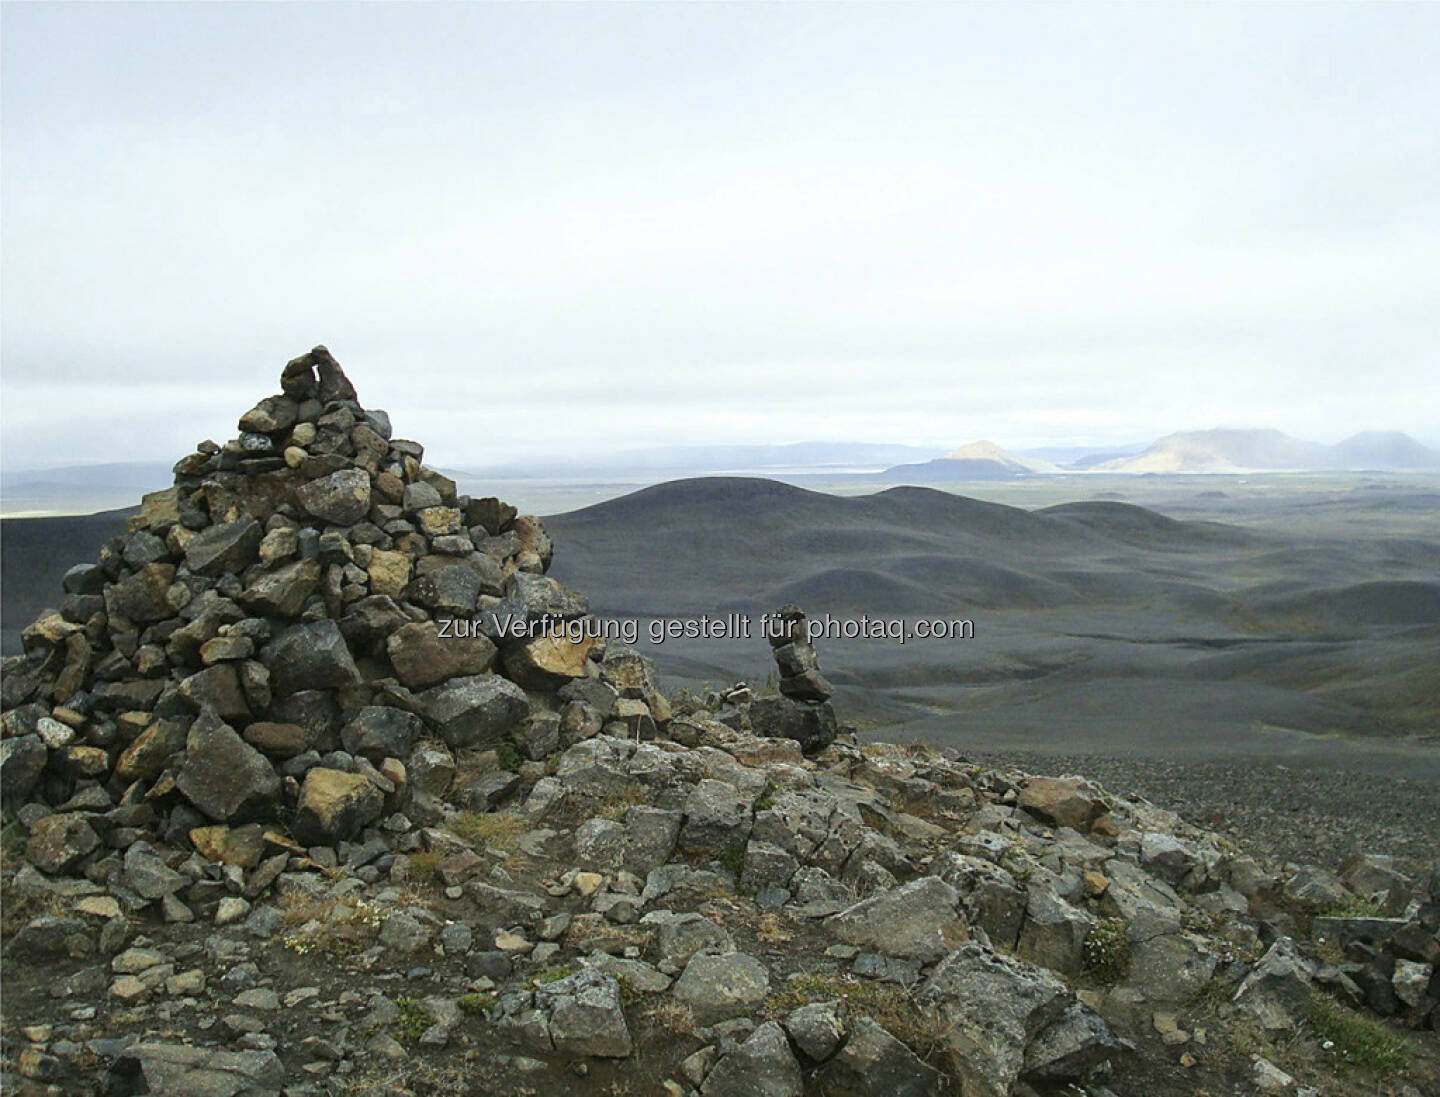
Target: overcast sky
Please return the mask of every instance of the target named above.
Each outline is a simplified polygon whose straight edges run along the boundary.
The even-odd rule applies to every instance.
[[[471,467],[536,452],[585,454],[654,444],[847,440],[955,445],[983,436],[1009,446],[1134,442],[1179,429],[1265,425],[1328,443],[1362,428],[1395,428],[1440,445],[1440,4],[1102,5],[5,4],[3,9],[3,454],[7,466],[178,457],[202,437],[233,437],[237,415],[274,390],[283,361],[322,341],[342,360],[366,404],[389,409],[399,434],[425,441],[433,464]]]

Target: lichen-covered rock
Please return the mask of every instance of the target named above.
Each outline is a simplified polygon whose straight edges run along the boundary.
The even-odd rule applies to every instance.
[[[390,634],[385,643],[386,651],[400,681],[410,689],[423,689],[456,677],[469,677],[486,674],[493,667],[497,653],[495,645],[486,636],[465,629],[460,635],[453,625],[446,629],[447,635],[441,636],[442,627],[430,622],[410,622]]]
[[[426,717],[449,746],[453,748],[496,745],[507,740],[529,713],[528,698],[520,687],[498,675],[478,675],[451,679],[427,690],[419,695]]]
[[[309,844],[326,844],[351,837],[365,826],[378,820],[384,808],[384,796],[380,789],[365,776],[321,767],[309,769],[301,788],[293,829],[298,839]]]
[[[537,1007],[547,1012],[549,1033],[556,1051],[571,1054],[623,1059],[631,1054],[633,1046],[620,999],[619,985],[614,977],[594,968],[587,968],[565,978],[539,987],[535,993]]]
[[[783,1029],[775,1021],[765,1021],[741,1044],[721,1057],[706,1078],[701,1090],[702,1097],[801,1097],[803,1090],[803,1078],[800,1066],[791,1051]]]
[[[369,514],[371,490],[370,478],[363,469],[343,469],[301,485],[296,491],[296,497],[309,514],[326,522],[341,526],[351,526]]]
[[[770,985],[768,972],[760,961],[744,953],[700,951],[692,956],[673,988],[674,996],[694,1011],[697,1017],[712,1021],[747,1013],[764,1001],[769,993]]]
[[[242,822],[273,817],[278,807],[280,777],[265,757],[247,743],[227,724],[197,734],[193,728],[184,763],[175,780],[175,786],[196,809],[215,822]]]
[[[955,889],[937,877],[927,876],[870,897],[827,920],[826,926],[840,940],[889,955],[931,962],[944,956],[968,939],[967,925],[958,913],[959,896]]]
[[[79,811],[49,815],[37,821],[31,829],[26,848],[26,858],[44,873],[57,874],[72,870],[85,857],[100,847],[100,839],[84,814]]]

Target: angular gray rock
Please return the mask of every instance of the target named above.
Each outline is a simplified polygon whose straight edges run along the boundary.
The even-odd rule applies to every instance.
[[[199,575],[215,578],[225,574],[237,574],[256,560],[263,532],[255,520],[247,516],[237,521],[214,525],[197,535],[185,549],[185,561],[190,570]]]
[[[266,758],[227,725],[221,725],[197,737],[193,730],[185,761],[176,779],[176,787],[195,808],[216,822],[244,822],[272,818],[276,812],[281,783],[279,776]]]
[[[323,521],[342,526],[350,526],[364,518],[370,511],[371,489],[370,477],[363,469],[347,468],[308,482],[296,489],[296,496],[307,512]]]
[[[418,716],[397,708],[385,706],[365,706],[341,731],[342,746],[350,754],[365,756],[376,764],[387,757],[402,759],[409,757],[413,746],[424,734],[424,724]]]
[[[633,1045],[620,1000],[619,986],[615,978],[594,968],[586,968],[563,979],[537,987],[535,992],[536,1006],[548,1014],[549,1033],[556,1051],[576,1055],[621,1058],[630,1055]]]
[[[700,951],[692,956],[673,988],[674,997],[692,1009],[696,1016],[705,1023],[749,1013],[768,997],[770,984],[767,970],[760,961],[745,953]]]
[[[360,682],[361,676],[337,623],[330,618],[291,626],[272,642],[265,651],[265,661],[271,672],[271,684],[276,696],[281,697],[300,691],[338,687]]]
[[[936,876],[926,876],[868,898],[826,920],[826,928],[842,941],[888,955],[930,962],[945,956],[968,939],[967,925],[957,912],[959,896],[955,889]]]
[[[803,1090],[803,1078],[800,1066],[791,1051],[783,1029],[775,1021],[765,1021],[740,1045],[721,1057],[710,1072],[701,1088],[702,1097],[801,1097]]]
[[[529,702],[524,690],[499,675],[479,675],[451,679],[419,694],[426,717],[449,746],[456,748],[495,745],[505,741],[529,713]]]
[[[1063,1015],[1073,1001],[1064,983],[1052,974],[971,943],[961,947],[938,965],[916,995],[919,1007],[932,1013],[941,1028],[967,1097],[1007,1097],[1025,1068],[1026,1048],[1033,1037]]]
[[[922,1061],[912,1050],[868,1016],[855,1021],[848,1039],[838,1053],[825,1066],[819,1076],[821,1092],[830,1097],[938,1097],[944,1090],[940,1073]]]

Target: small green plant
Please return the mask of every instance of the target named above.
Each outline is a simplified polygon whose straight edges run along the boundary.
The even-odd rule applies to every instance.
[[[773,806],[776,794],[780,790],[774,779],[767,779],[765,788],[756,799],[753,806],[755,812],[768,810]]]
[[[463,1012],[471,1016],[486,1015],[493,1008],[498,999],[496,994],[488,992],[474,992],[459,996],[456,1001],[457,1007]]]
[[[1376,918],[1385,917],[1385,912],[1374,902],[1360,895],[1349,894],[1343,899],[1329,905],[1321,911],[1321,916],[1340,918]]]
[[[1109,918],[1101,921],[1088,933],[1083,943],[1083,962],[1086,970],[1101,984],[1112,985],[1121,981],[1127,973],[1131,958],[1131,944],[1128,937],[1131,922],[1123,918]]]
[[[517,771],[522,760],[515,746],[507,742],[503,742],[494,747],[498,765],[502,770]]]
[[[1309,1021],[1312,1030],[1321,1041],[1322,1050],[1339,1066],[1359,1067],[1382,1076],[1391,1076],[1405,1071],[1410,1064],[1414,1049],[1404,1035],[1380,1021],[1352,1010],[1327,997],[1316,996]]]
[[[801,1006],[816,1002],[839,999],[845,1002],[852,1016],[859,1015],[868,1016],[898,1039],[908,1044],[924,1058],[933,1058],[941,1054],[947,1031],[940,1018],[932,1012],[921,1010],[902,987],[892,983],[884,983],[836,973],[809,972],[789,980],[786,988],[769,995],[762,1008],[764,1016],[772,1019],[784,1016]]]
[[[395,1001],[399,1011],[392,1033],[395,1039],[403,1044],[414,1044],[435,1022],[434,1018],[416,998],[402,998]]]
[[[575,974],[579,969],[579,964],[570,963],[549,968],[543,970],[532,977],[532,983],[536,986],[541,986],[556,982]]]
[[[723,868],[732,875],[738,885],[743,873],[745,857],[745,844],[738,842],[728,847],[720,856],[718,860]]]
[[[627,1007],[635,1005],[648,996],[633,980],[622,974],[617,974],[616,979],[619,989],[619,999],[622,1006]]]

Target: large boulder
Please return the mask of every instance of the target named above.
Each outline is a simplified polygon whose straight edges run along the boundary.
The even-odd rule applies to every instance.
[[[795,739],[806,753],[813,753],[832,743],[838,733],[838,721],[830,704],[806,704],[784,696],[757,699],[749,707],[749,717],[753,732],[761,737]]]
[[[820,1073],[820,1091],[828,1097],[934,1097],[944,1091],[940,1074],[918,1058],[912,1050],[869,1017],[861,1017],[854,1024],[848,1040]]]
[[[411,622],[395,630],[386,640],[386,651],[400,681],[410,689],[423,689],[451,678],[483,675],[493,667],[497,648],[484,634],[470,632],[467,622],[453,622],[448,625],[425,622]]]
[[[297,839],[308,844],[329,844],[352,837],[362,829],[380,818],[384,807],[384,797],[380,789],[365,776],[322,767],[314,767],[307,772],[301,788],[293,829]]]
[[[741,1044],[722,1056],[706,1078],[701,1088],[702,1097],[801,1097],[803,1090],[803,1078],[800,1066],[791,1050],[784,1031],[778,1023],[766,1020]]]
[[[917,995],[917,1005],[938,1021],[967,1097],[1007,1097],[1025,1069],[1026,1049],[1032,1038],[1063,1015],[1073,1001],[1064,983],[1051,973],[991,952],[974,943],[959,948],[936,967]]]
[[[274,1052],[267,1050],[233,1051],[179,1044],[152,1043],[132,1044],[120,1052],[109,1073],[114,1085],[107,1085],[106,1091],[119,1093],[184,1094],[196,1097],[256,1097],[279,1092],[285,1080],[284,1066]]]
[[[931,962],[944,956],[968,939],[967,925],[957,912],[960,897],[955,888],[934,876],[926,876],[863,900],[827,920],[826,926],[842,941],[888,955]]]
[[[529,714],[529,702],[523,690],[514,683],[497,675],[479,675],[451,679],[419,694],[426,717],[451,748],[496,745],[506,740]]]
[[[237,574],[256,560],[263,532],[258,523],[249,516],[236,521],[223,523],[212,526],[195,536],[185,548],[185,563],[196,574],[214,578],[227,574]]]
[[[268,760],[226,724],[198,731],[192,730],[184,764],[176,778],[176,786],[189,802],[203,814],[216,822],[241,822],[270,818],[275,814],[281,785],[280,778]]]
[[[350,526],[365,518],[370,509],[371,484],[369,475],[361,469],[346,468],[303,484],[296,491],[297,498],[308,513],[326,522],[342,526]]]
[[[338,625],[334,620],[324,619],[290,627],[269,645],[265,653],[265,660],[271,671],[271,684],[275,695],[281,697],[303,690],[313,690],[344,686],[359,682],[361,676]]]

